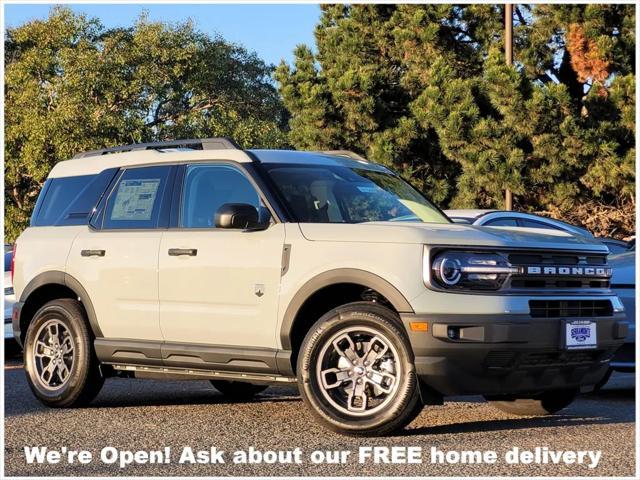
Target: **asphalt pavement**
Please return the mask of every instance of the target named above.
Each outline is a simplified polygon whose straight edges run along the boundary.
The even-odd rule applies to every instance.
[[[15,359],[5,362],[5,476],[14,476],[302,476],[602,476],[633,476],[635,472],[635,399],[633,374],[615,375],[603,391],[583,396],[559,414],[542,418],[512,416],[493,409],[479,397],[450,398],[443,406],[428,406],[409,427],[395,436],[383,438],[351,438],[327,432],[311,418],[295,389],[270,387],[252,402],[228,402],[206,381],[164,381],[132,379],[108,379],[99,396],[87,409],[48,409],[35,400],[27,385],[21,362]],[[547,447],[551,451],[601,451],[598,466],[589,469],[588,461],[582,464],[507,464],[504,455],[515,447],[524,450]],[[372,464],[358,462],[359,447],[421,447],[422,463]],[[88,463],[26,464],[24,446],[89,450],[93,459]],[[122,451],[161,450],[170,447],[170,463],[141,463],[121,467],[100,461],[101,449],[110,446]],[[302,463],[238,464],[231,462],[233,452],[251,447],[262,451],[301,450]],[[441,451],[496,451],[496,463],[430,463],[432,446]],[[206,451],[213,447],[224,452],[225,464],[178,464],[184,447]],[[344,464],[313,464],[309,455],[314,451],[351,451]]]

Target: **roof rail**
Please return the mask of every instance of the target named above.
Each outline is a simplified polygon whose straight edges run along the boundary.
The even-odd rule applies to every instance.
[[[119,153],[144,150],[156,150],[174,148],[189,148],[197,150],[241,149],[242,148],[231,139],[226,137],[219,137],[215,138],[193,139],[174,140],[148,143],[141,143],[114,147],[77,153],[73,158],[75,159],[102,155],[114,153]]]
[[[354,152],[347,150],[331,150],[329,151],[321,151],[320,153],[331,155],[347,157],[353,159],[366,162],[369,161],[365,158]]]

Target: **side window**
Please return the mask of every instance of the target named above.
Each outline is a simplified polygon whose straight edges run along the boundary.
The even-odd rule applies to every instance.
[[[550,224],[533,220],[525,219],[520,218],[519,221],[521,227],[532,228],[546,229],[557,230],[563,230]]]
[[[483,226],[489,226],[493,227],[502,226],[517,227],[518,225],[515,218],[499,218],[497,219],[491,220],[483,224]]]
[[[259,196],[253,185],[245,175],[235,167],[224,165],[189,165],[185,174],[182,194],[179,226],[183,228],[215,228],[215,213],[224,203],[243,203],[252,205],[260,212],[264,209]]]
[[[163,194],[166,187],[168,175],[170,170],[170,166],[152,167],[133,168],[125,170],[113,189],[107,202],[103,225],[103,229],[151,229],[157,227]]]
[[[36,217],[33,219],[32,226],[48,226],[55,225],[62,215],[75,200],[88,184],[93,182],[96,175],[83,175],[81,176],[55,178],[47,180],[49,184],[43,192],[42,204],[36,211]]]

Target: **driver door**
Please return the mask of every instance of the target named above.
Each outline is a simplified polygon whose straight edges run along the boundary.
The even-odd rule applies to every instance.
[[[278,298],[281,272],[282,250],[285,236],[283,223],[271,223],[267,230],[249,231],[216,228],[214,217],[219,207],[226,203],[243,203],[253,205],[260,211],[266,212],[265,206],[255,185],[241,168],[235,165],[218,163],[186,165],[180,192],[177,227],[165,231],[160,242],[159,269],[160,326],[166,343],[163,352],[166,364],[173,364],[172,358],[196,365],[225,362],[222,354],[209,346],[275,349]],[[186,349],[174,344],[190,344],[192,348]]]

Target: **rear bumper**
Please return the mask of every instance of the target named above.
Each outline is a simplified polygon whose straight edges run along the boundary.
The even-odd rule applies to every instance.
[[[628,324],[624,320],[624,313],[617,313],[609,317],[592,318],[597,324],[597,347],[589,350],[568,350],[564,349],[564,318],[533,318],[525,314],[467,315],[426,315],[404,314],[400,316],[408,333],[415,357],[416,370],[422,382],[444,395],[524,393],[563,388],[570,388],[594,385],[607,373],[610,359],[623,343],[628,331]],[[428,322],[428,331],[411,331],[410,322]],[[451,340],[446,334],[451,326],[459,332],[459,339]]]

